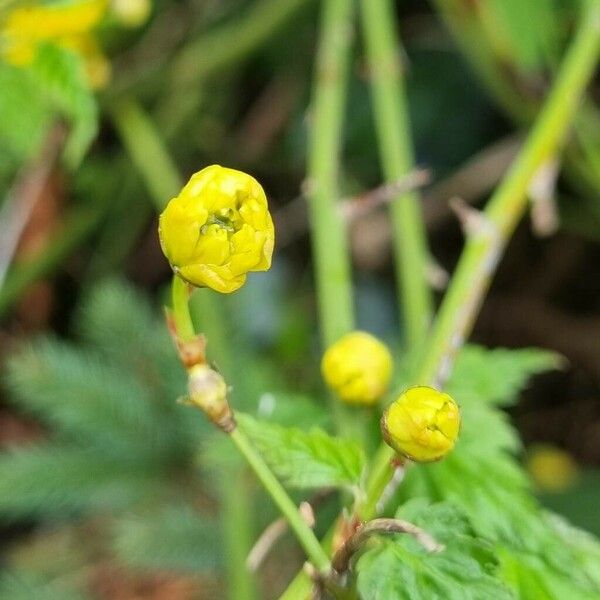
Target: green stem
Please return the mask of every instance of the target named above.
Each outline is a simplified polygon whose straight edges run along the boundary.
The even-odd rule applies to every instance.
[[[273,474],[260,455],[251,444],[238,425],[230,434],[231,438],[286,519],[308,557],[315,567],[324,574],[329,573],[330,563],[329,559],[312,530],[303,519],[299,512],[297,507],[288,495],[281,484]]]
[[[551,91],[522,150],[489,202],[482,216],[481,229],[469,237],[438,314],[428,342],[428,348],[419,369],[415,384],[440,384],[448,375],[455,355],[469,333],[504,247],[527,208],[528,200],[527,194],[528,186],[540,167],[558,153],[597,62],[600,49],[600,0],[593,0],[583,18],[576,36],[564,60]],[[388,462],[394,452],[382,445],[375,460],[367,492],[367,501],[361,512],[361,517],[373,518],[377,500],[393,474]]]
[[[255,580],[249,572],[246,563],[246,558],[253,542],[254,533],[248,511],[253,514],[252,500],[253,494],[248,485],[247,472],[242,464],[234,467],[232,472],[221,478],[220,487],[220,497],[222,504],[222,528],[224,539],[224,544],[227,554],[227,579],[228,599],[233,600],[248,600],[258,597]]]
[[[155,126],[140,106],[132,99],[122,99],[111,106],[112,116],[123,141],[149,192],[157,211],[161,211],[169,198],[176,194],[181,186],[181,178]],[[248,494],[239,494],[238,475],[233,478],[226,478],[221,487],[221,498],[224,510],[224,519],[227,523],[224,540],[231,585],[229,594],[232,600],[254,600],[257,596],[255,580],[246,568],[245,559],[251,547],[251,507]],[[188,286],[181,278],[175,275],[172,282],[173,314],[178,335],[186,340],[196,335],[190,312]],[[204,312],[210,313],[213,327],[217,328],[220,314],[210,296],[202,295]],[[210,338],[223,354],[227,353],[222,340]]]
[[[379,149],[384,175],[388,182],[396,181],[414,169],[414,162],[408,111],[404,88],[401,61],[401,46],[395,30],[393,7],[390,0],[361,0],[362,18],[369,68],[375,121],[379,142]],[[392,223],[399,296],[401,300],[402,317],[406,330],[406,338],[410,347],[422,345],[432,319],[433,309],[433,299],[426,278],[427,257],[428,257],[426,234],[422,218],[419,197],[416,193],[406,193],[395,199],[391,205]]]
[[[341,137],[346,95],[347,71],[352,28],[352,0],[324,0],[315,77],[315,86],[312,104],[306,187],[312,236],[312,246],[320,320],[322,342],[325,347],[331,344],[353,328],[354,321],[350,262],[346,232],[339,210],[338,170],[341,147]]]
[[[520,154],[493,196],[482,216],[485,226],[468,240],[449,288],[435,322],[424,357],[415,380],[417,384],[432,383],[440,377],[440,368],[444,367],[446,377],[454,355],[469,332],[502,250],[527,207],[527,188],[532,178],[543,164],[557,153],[577,110],[579,101],[593,73],[600,50],[600,0],[593,0],[588,5],[575,38],[565,57],[549,96]],[[375,516],[378,501],[394,474],[390,464],[395,452],[382,443],[373,461],[367,486],[366,500],[358,512],[361,519],[369,520]],[[310,588],[307,578],[302,573],[292,583],[293,595],[284,593],[286,600],[306,597]]]
[[[177,333],[180,338],[184,341],[192,339],[196,335],[189,308],[189,303],[190,293],[189,286],[182,278],[177,275],[173,275],[172,284],[172,292],[173,316]]]
[[[144,181],[157,210],[161,211],[172,196],[177,193],[181,186],[181,178],[154,124],[137,102],[129,98],[124,98],[112,103],[108,108],[121,139],[131,159]]]

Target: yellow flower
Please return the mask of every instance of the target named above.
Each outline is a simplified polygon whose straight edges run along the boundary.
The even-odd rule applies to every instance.
[[[252,177],[242,172],[217,165],[212,165],[194,174],[178,196],[170,200],[159,220],[159,235],[162,248],[174,271],[191,284],[200,287],[209,287],[221,293],[232,293],[245,283],[247,273],[251,271],[264,271],[270,269],[274,243],[274,229],[265,194],[260,184]]]
[[[557,493],[563,492],[574,486],[579,477],[579,469],[576,463],[568,452],[552,446],[541,445],[532,448],[526,462],[526,466],[533,480],[539,489],[546,492]]]
[[[453,449],[458,436],[460,425],[460,414],[458,406],[451,396],[429,387],[419,386],[410,388],[400,395],[398,399],[387,408],[382,418],[382,429],[385,441],[399,453],[416,462],[429,462],[441,459]]]
[[[387,390],[391,378],[393,367],[393,363],[391,355],[387,347],[375,337],[365,332],[357,331],[345,335],[326,350],[321,363],[322,374],[328,386],[336,392],[340,399],[348,403],[368,405],[376,403]]]
[[[32,63],[41,43],[51,43],[73,50],[81,56],[84,62],[91,87],[101,87],[107,83],[110,72],[110,66],[90,32],[100,23],[107,10],[109,0],[83,0],[74,2],[48,5],[33,5],[15,8],[7,17],[0,28],[0,52],[6,61],[16,66],[26,66]]]

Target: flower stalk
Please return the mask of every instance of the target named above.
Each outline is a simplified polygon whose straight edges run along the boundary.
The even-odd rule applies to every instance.
[[[553,86],[520,154],[490,200],[483,214],[483,222],[486,226],[470,234],[449,288],[433,326],[429,340],[415,379],[416,384],[432,383],[438,378],[438,383],[449,374],[453,359],[469,333],[503,250],[528,204],[527,192],[529,184],[541,167],[558,153],[583,94],[597,64],[600,52],[600,0],[590,0],[587,4],[575,37],[564,59]],[[359,519],[367,521],[375,517],[379,500],[393,476],[395,451],[382,443],[373,460],[367,484],[367,498],[357,511]],[[287,600],[306,598],[309,590],[309,580],[301,573],[280,598]]]
[[[322,343],[326,348],[353,328],[354,320],[351,274],[348,245],[344,224],[339,215],[339,200],[338,173],[347,82],[347,74],[352,28],[353,4],[351,0],[326,0],[323,4],[320,38],[318,50],[314,92],[311,111],[306,189],[312,233],[312,244]]]
[[[186,366],[189,377],[189,396],[184,403],[201,409],[213,423],[223,431],[227,433],[289,524],[314,567],[323,575],[329,574],[330,561],[314,533],[304,520],[297,507],[246,435],[237,424],[227,402],[227,388],[221,376],[207,365],[204,356],[200,356],[195,364]],[[173,320],[176,338],[183,338],[193,344],[195,335],[189,309],[187,286],[177,275],[173,279],[174,316]],[[186,343],[182,340],[175,339],[179,348]],[[183,323],[183,330],[177,328]]]
[[[386,182],[392,182],[400,179],[415,169],[408,111],[404,88],[400,41],[394,29],[393,7],[390,0],[361,0],[361,13],[366,47],[375,122],[379,144],[379,153]],[[423,344],[433,316],[433,299],[426,277],[428,254],[426,236],[418,193],[409,191],[397,196],[390,206],[396,272],[402,319],[406,332],[406,342],[410,348]]]

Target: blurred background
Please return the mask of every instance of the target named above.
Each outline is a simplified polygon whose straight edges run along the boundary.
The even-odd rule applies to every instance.
[[[185,384],[160,317],[171,272],[157,244],[157,210],[193,172],[215,162],[254,174],[266,189],[277,230],[276,257],[272,271],[253,275],[244,289],[226,300],[198,296],[196,317],[206,328],[224,371],[233,362],[249,402],[265,403],[264,389],[293,389],[297,403],[318,387],[318,338],[305,201],[306,145],[320,5],[316,0],[121,0],[35,4],[1,0],[0,11],[0,513],[3,598],[187,599],[223,597],[224,570],[217,540],[229,532],[218,516],[223,503],[235,504],[239,491],[221,490],[213,475],[221,460],[233,461],[202,421],[173,404]],[[510,415],[526,443],[524,458],[542,501],[580,526],[600,535],[600,318],[600,115],[594,102],[600,86],[593,86],[565,150],[565,167],[558,179],[533,202],[530,216],[518,227],[476,325],[473,340],[488,346],[549,348],[567,358],[563,370],[536,377]],[[440,298],[464,240],[447,201],[455,196],[477,205],[484,201],[519,149],[522,131],[531,121],[575,26],[578,3],[571,0],[453,0],[433,2],[406,0],[396,5],[417,164],[432,173],[421,197],[432,250],[429,276]],[[396,344],[403,332],[397,317],[388,216],[378,209],[354,221],[350,230],[359,325]],[[355,198],[382,184],[361,34],[357,27],[350,72],[341,181],[344,198]],[[290,547],[289,573],[267,563],[261,578],[265,597],[273,597],[301,563]],[[257,518],[264,526],[276,515],[257,501]],[[238,350],[233,359],[217,348],[233,339]],[[254,489],[243,477],[238,485]]]

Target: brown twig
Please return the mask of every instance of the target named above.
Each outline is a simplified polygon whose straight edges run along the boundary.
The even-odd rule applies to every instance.
[[[398,196],[414,190],[427,184],[430,179],[430,172],[424,169],[420,169],[409,173],[405,176],[393,182],[379,186],[360,195],[342,200],[340,204],[340,212],[344,219],[350,224],[372,213],[379,207],[394,200]],[[305,182],[302,187],[302,193],[274,214],[275,223],[278,234],[278,247],[286,246],[294,241],[306,232],[308,225],[306,198],[310,192],[309,183]]]
[[[372,212],[379,207],[385,204],[392,202],[397,197],[419,188],[429,183],[431,176],[430,171],[423,169],[419,169],[411,172],[396,181],[382,185],[359,196],[343,201],[340,207],[341,215],[350,223],[357,218],[362,217]]]
[[[19,174],[15,183],[3,205],[0,214],[0,287],[1,287],[10,264],[22,234],[30,218],[31,214],[54,170],[65,138],[66,130],[61,126],[55,126],[50,132],[39,154],[32,163],[25,165]]]
[[[272,522],[267,526],[253,546],[248,555],[246,562],[249,571],[253,572],[257,571],[275,544],[288,529],[288,524],[285,518],[281,517]],[[309,527],[313,528],[315,523],[314,513],[311,505],[307,502],[302,502],[299,506],[299,512]]]
[[[394,534],[398,533],[411,535],[429,552],[439,552],[444,550],[444,546],[436,541],[432,536],[422,529],[408,522],[399,519],[383,518],[378,518],[368,522],[357,529],[357,530],[335,554],[332,560],[332,568],[339,574],[343,574],[348,570],[351,559],[364,545],[370,537],[374,535],[387,534]]]

